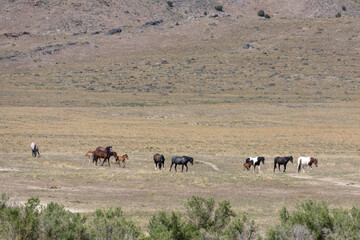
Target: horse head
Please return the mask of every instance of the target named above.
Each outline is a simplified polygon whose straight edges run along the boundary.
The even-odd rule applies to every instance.
[[[193,166],[193,158],[192,157],[184,156],[183,155],[183,159],[184,157],[187,163],[189,161]]]
[[[265,158],[263,157],[258,157],[258,161],[263,162],[261,163],[265,164]]]
[[[316,167],[318,167],[318,160],[316,158],[312,158],[313,161]]]
[[[290,155],[289,159],[292,164],[293,162],[293,157],[291,156]]]

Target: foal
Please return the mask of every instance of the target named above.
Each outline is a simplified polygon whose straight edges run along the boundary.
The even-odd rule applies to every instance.
[[[126,154],[122,156],[117,156],[116,159],[116,163],[119,163],[119,166],[123,165],[122,166],[124,169],[125,167],[125,159],[128,159],[128,155]]]
[[[251,162],[247,163],[245,163],[243,164],[244,168],[244,172],[246,169],[248,171],[252,168],[250,167],[254,164]]]

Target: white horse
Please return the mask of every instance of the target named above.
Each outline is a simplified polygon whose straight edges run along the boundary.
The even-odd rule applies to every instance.
[[[32,151],[32,156],[35,157],[36,157],[37,153],[39,158],[40,157],[39,148],[35,142],[32,142],[30,146]]]
[[[304,168],[305,166],[309,166],[310,168],[310,172],[312,169],[312,164],[314,163],[317,168],[318,166],[318,160],[316,158],[310,157],[304,157],[302,156],[298,158],[298,172],[300,172],[302,166],[303,170],[303,172],[305,172]]]

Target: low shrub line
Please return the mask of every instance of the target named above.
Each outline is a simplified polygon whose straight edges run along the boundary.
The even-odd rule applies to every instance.
[[[350,210],[339,209],[330,210],[324,202],[316,202],[309,200],[299,203],[294,211],[290,213],[284,206],[279,215],[279,223],[267,229],[264,237],[259,235],[259,226],[244,213],[235,213],[232,209],[229,201],[223,201],[216,203],[214,199],[194,196],[185,202],[185,213],[160,211],[153,215],[149,221],[146,234],[133,221],[126,219],[120,207],[112,208],[105,210],[97,210],[89,215],[70,212],[61,205],[52,202],[44,206],[40,205],[40,199],[31,197],[24,205],[9,205],[9,197],[3,193],[0,202],[0,239],[118,239],[131,240],[135,239],[148,240],[172,239],[177,240],[207,240],[266,239],[271,240],[294,239],[325,239],[329,240],[342,239],[360,239],[360,208],[354,207]]]

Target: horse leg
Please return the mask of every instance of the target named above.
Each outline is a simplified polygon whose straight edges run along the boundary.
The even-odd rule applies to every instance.
[[[260,163],[258,167],[259,169],[259,173],[261,173],[260,165]]]
[[[175,163],[175,170],[177,173],[177,163]]]
[[[154,163],[154,168],[156,172],[157,169],[157,163]]]
[[[184,164],[182,164],[182,171],[183,173],[184,165]]]
[[[286,164],[284,164],[284,168],[283,172],[286,172]]]
[[[171,169],[174,163],[172,161],[169,171],[171,171]]]
[[[186,172],[188,172],[188,168],[187,164],[185,164],[186,168]]]
[[[276,161],[274,164],[274,168],[273,172],[275,172],[276,166]]]
[[[38,149],[37,150],[38,157],[41,157]]]

